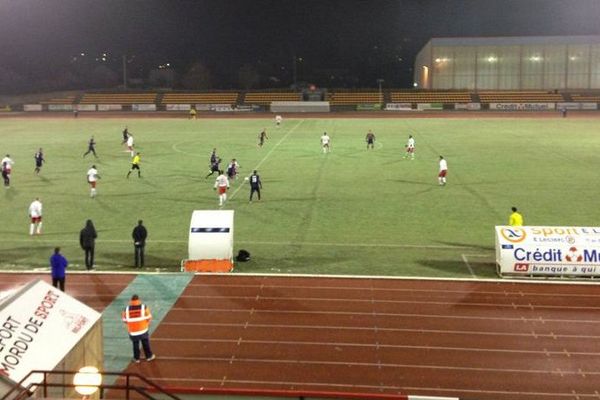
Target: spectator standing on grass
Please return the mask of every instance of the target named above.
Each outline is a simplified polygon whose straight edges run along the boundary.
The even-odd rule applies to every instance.
[[[4,185],[6,189],[10,189],[10,181],[12,169],[13,164],[14,166],[14,161],[11,159],[9,154],[6,154],[6,155],[1,161],[2,176],[4,181]]]
[[[523,226],[523,215],[518,212],[516,207],[512,207],[511,210],[512,212],[509,218],[509,225],[512,226]]]
[[[35,167],[34,172],[38,175],[40,171],[42,166],[45,161],[42,148],[39,148],[38,152],[34,153]]]
[[[141,302],[138,295],[134,294],[131,298],[129,305],[122,311],[122,320],[127,326],[128,333],[133,345],[133,362],[140,363],[140,342],[143,348],[146,359],[146,361],[151,361],[156,358],[151,349],[149,335],[149,326],[152,319],[150,308]]]
[[[93,153],[94,157],[97,158],[99,158],[98,157],[95,150],[96,143],[93,136],[92,136],[89,141],[88,144],[88,149],[83,155],[83,157],[86,157],[90,152]]]
[[[68,261],[60,252],[60,247],[56,247],[54,250],[54,254],[50,257],[50,261],[52,281],[52,285],[57,288],[64,292],[65,291],[65,287],[66,269],[68,265]]]
[[[262,189],[262,183],[260,179],[260,177],[257,172],[257,170],[254,170],[252,175],[249,178],[251,191],[250,194],[249,202],[252,202],[253,196],[253,195],[256,191],[258,199],[259,201],[261,198],[260,189]]]
[[[144,256],[145,244],[147,236],[147,230],[143,225],[143,221],[139,219],[138,224],[134,229],[133,228],[132,237],[134,241],[134,259],[136,268],[140,267],[143,268],[144,266]]]
[[[81,248],[85,251],[85,265],[87,270],[94,270],[94,263],[95,241],[97,238],[97,233],[94,226],[92,221],[88,219],[84,228],[80,232],[80,237],[79,239]]]
[[[447,172],[448,168],[447,163],[443,156],[439,155],[439,170],[438,177],[439,185],[443,185],[442,186],[446,185],[446,180]]]

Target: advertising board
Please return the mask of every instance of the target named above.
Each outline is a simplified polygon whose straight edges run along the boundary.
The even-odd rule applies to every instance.
[[[73,111],[73,105],[69,104],[48,104],[48,110],[51,111]]]
[[[40,104],[24,104],[23,106],[23,110],[27,112],[40,111],[42,111],[42,105]]]
[[[417,105],[417,109],[420,110],[443,110],[443,104],[441,103],[420,103],[418,104]]]
[[[0,373],[7,376],[17,383],[33,370],[52,370],[85,335],[100,318],[101,314],[63,292],[40,280],[31,284],[26,287],[12,299],[7,300],[0,312]],[[25,383],[25,387],[30,383],[39,382],[43,379],[43,375],[32,375]]]
[[[411,111],[412,109],[412,104],[410,103],[387,103],[385,109],[387,111]]]
[[[75,106],[75,108],[79,111],[96,111],[96,105],[94,104],[80,104]]]
[[[597,110],[598,108],[598,104],[596,103],[583,102],[585,103],[581,103],[581,109],[584,110]]]
[[[556,107],[555,103],[490,103],[489,107],[491,111],[492,110],[507,111],[539,111],[554,110]]]
[[[481,110],[481,104],[479,103],[455,103],[454,106],[455,110],[461,110],[476,111]]]
[[[97,106],[97,110],[100,111],[121,111],[122,109],[122,105],[118,104],[98,104]]]
[[[169,111],[188,111],[191,109],[191,105],[189,104],[167,104],[166,106],[166,110]]]
[[[510,226],[495,226],[496,258],[498,273],[502,276],[506,275],[536,277],[560,276],[583,277],[593,277],[600,276],[600,227],[529,226],[518,227]]]
[[[154,104],[132,104],[132,111],[156,111],[156,105]]]

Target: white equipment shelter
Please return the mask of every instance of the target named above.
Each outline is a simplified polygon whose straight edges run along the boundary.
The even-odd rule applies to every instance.
[[[182,270],[189,271],[214,272],[230,272],[233,268],[233,246],[234,224],[234,210],[195,210],[192,215],[190,225],[188,247],[188,260],[184,260],[182,264]]]

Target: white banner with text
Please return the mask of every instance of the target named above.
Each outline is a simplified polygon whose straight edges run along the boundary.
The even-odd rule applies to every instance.
[[[600,227],[568,227],[546,226],[525,226],[521,227],[507,226],[495,226],[496,260],[499,275],[552,276],[566,276],[589,277],[600,276]]]
[[[53,370],[56,366],[84,336],[101,317],[101,314],[91,308],[45,282],[40,280],[28,286],[21,292],[16,294],[14,298],[7,300],[0,312],[0,373],[17,382],[24,378],[33,370]],[[41,382],[43,375],[37,375],[29,378],[24,385]]]

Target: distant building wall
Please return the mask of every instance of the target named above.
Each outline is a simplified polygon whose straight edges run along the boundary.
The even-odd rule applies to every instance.
[[[600,89],[600,36],[584,36],[580,37],[524,37],[433,39],[419,52],[415,61],[414,78],[417,87],[428,89],[510,90],[596,89]]]

